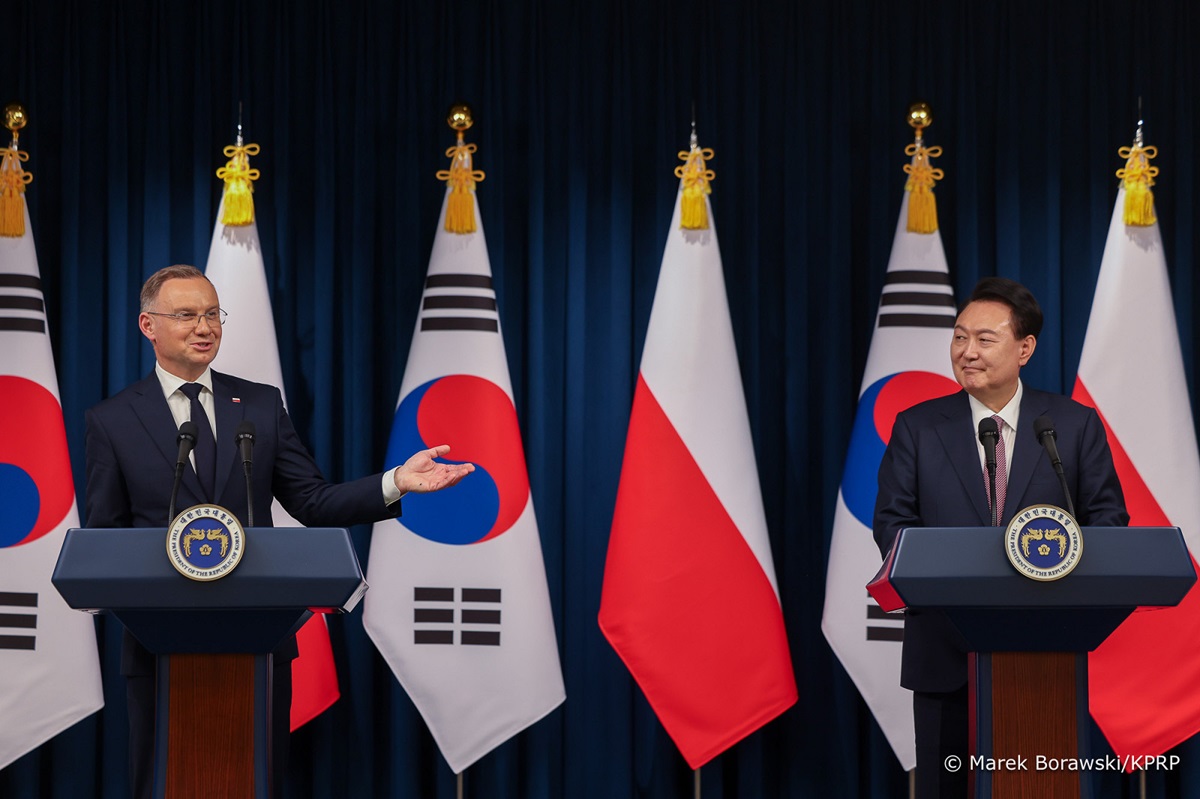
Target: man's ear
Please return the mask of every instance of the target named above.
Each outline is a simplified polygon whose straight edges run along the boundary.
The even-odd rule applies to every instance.
[[[1036,348],[1037,341],[1034,336],[1030,335],[1024,338],[1019,344],[1019,365],[1023,367],[1031,357]]]
[[[140,331],[151,343],[155,343],[156,338],[154,334],[154,320],[147,312],[141,312],[138,318],[138,326]]]

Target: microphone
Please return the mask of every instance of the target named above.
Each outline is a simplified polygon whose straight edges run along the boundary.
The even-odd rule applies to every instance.
[[[193,448],[196,442],[197,430],[196,424],[190,420],[184,422],[179,426],[177,438],[178,451],[177,460],[175,465],[173,483],[168,512],[168,526],[173,522],[175,515],[175,505],[183,471]]]
[[[253,448],[255,437],[255,427],[252,421],[244,420],[238,426],[235,436],[235,441],[238,447],[242,461],[246,484],[247,508],[247,527],[254,527],[253,509],[252,474]]]
[[[1075,512],[1064,472],[1062,462],[1057,449],[1056,434],[1052,420],[1047,416],[1042,415],[1033,421],[1033,429],[1040,443],[1046,451],[1060,482],[1068,511],[1074,518]]]
[[[988,475],[989,501],[993,526],[1000,526],[999,516],[1003,509],[995,506],[997,461],[996,450],[999,438],[999,430],[997,422],[991,417],[986,417],[979,422],[978,431],[978,437],[984,449],[986,466]]]

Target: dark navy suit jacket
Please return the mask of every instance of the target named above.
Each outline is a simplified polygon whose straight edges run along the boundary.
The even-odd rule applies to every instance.
[[[991,521],[985,484],[967,393],[963,392],[921,403],[898,415],[879,472],[873,534],[885,557],[900,530],[906,527],[990,527]],[[1063,396],[1024,387],[1002,519],[1005,524],[1019,510],[1035,503],[1067,507],[1058,477],[1033,431],[1033,421],[1044,414],[1054,421],[1058,448],[1080,526],[1125,526],[1129,519],[1103,426],[1095,411]],[[902,657],[901,685],[909,689],[928,692],[953,691],[967,681],[966,648],[960,636],[941,613],[907,612]]]
[[[217,469],[214,498],[203,497],[195,472],[189,464],[184,469],[175,511],[210,501],[230,511],[246,525],[248,504],[243,468],[233,436],[243,418],[254,423],[255,431],[252,488],[255,526],[272,526],[271,499],[277,496],[284,508],[303,525],[319,527],[342,526],[372,522],[400,515],[400,502],[384,504],[381,473],[339,485],[327,482],[293,428],[277,388],[212,371],[212,382],[216,420]],[[148,376],[86,412],[86,515],[88,528],[166,527],[177,453],[177,428],[155,373]],[[122,674],[153,674],[153,660],[127,636],[122,658]]]

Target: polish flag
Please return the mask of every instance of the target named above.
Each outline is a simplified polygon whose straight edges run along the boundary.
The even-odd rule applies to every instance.
[[[715,226],[702,230],[681,230],[681,183],[667,241],[636,387],[605,569],[599,621],[603,633],[625,663],[689,765],[698,768],[785,711],[798,698],[782,614],[729,311]]]
[[[218,371],[277,387],[286,406],[286,396],[264,263],[256,223],[240,226],[229,226],[222,223],[224,204],[218,210],[205,273],[216,289],[222,308],[229,312],[231,321],[223,330]],[[327,626],[324,615],[315,614],[296,633],[299,655],[292,663],[292,699],[290,711],[290,729],[294,731],[330,707],[341,695]],[[273,500],[272,520],[277,527],[301,527],[300,523],[290,516],[278,501]]]
[[[1073,398],[1097,409],[1104,424],[1133,526],[1180,526],[1193,558],[1200,549],[1200,461],[1159,225],[1134,227],[1123,224],[1124,188],[1117,196],[1086,335]],[[1118,755],[1157,756],[1200,731],[1200,600],[1200,588],[1193,587],[1179,607],[1135,613],[1089,657],[1090,705],[1092,715]]]

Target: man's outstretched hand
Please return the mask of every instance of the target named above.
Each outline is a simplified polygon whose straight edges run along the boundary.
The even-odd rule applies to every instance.
[[[475,469],[472,463],[452,464],[439,463],[434,459],[444,457],[450,450],[450,445],[441,445],[429,449],[418,451],[394,472],[395,485],[403,493],[415,492],[420,493],[437,491],[456,484]]]

